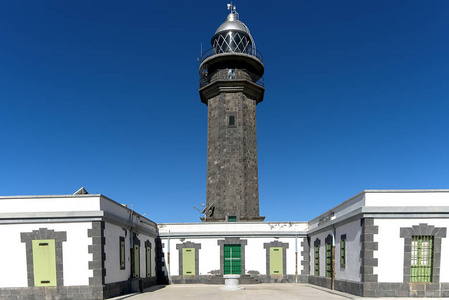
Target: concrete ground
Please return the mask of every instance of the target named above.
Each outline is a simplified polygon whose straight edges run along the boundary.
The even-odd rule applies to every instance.
[[[171,300],[196,300],[200,299],[235,300],[251,300],[255,299],[260,300],[289,300],[293,299],[298,300],[304,300],[308,299],[317,300],[338,299],[342,300],[349,299],[367,300],[372,299],[382,300],[393,299],[399,300],[414,299],[418,298],[365,298],[323,288],[314,285],[306,284],[267,284],[241,285],[246,289],[235,291],[227,291],[221,290],[219,285],[191,284],[187,285],[180,284],[176,285],[160,286],[155,286],[145,289],[143,293],[132,294],[111,298],[111,300],[150,300],[154,299]],[[434,299],[444,299],[442,298],[431,298]]]

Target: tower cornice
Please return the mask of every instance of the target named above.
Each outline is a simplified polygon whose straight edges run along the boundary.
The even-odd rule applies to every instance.
[[[203,103],[208,104],[208,100],[224,92],[229,93],[234,93],[241,92],[247,96],[247,97],[256,101],[256,104],[263,101],[264,94],[265,88],[248,80],[241,79],[227,80],[226,79],[222,80],[219,79],[199,89],[200,96]]]

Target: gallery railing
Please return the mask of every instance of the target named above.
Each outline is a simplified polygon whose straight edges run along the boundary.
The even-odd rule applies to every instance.
[[[257,75],[251,72],[245,70],[239,69],[220,69],[211,74],[203,74],[200,79],[200,88],[205,86],[216,81],[237,80],[248,80],[264,88],[264,78]]]
[[[253,47],[249,47],[242,50],[238,48],[232,51],[222,51],[217,49],[219,48],[211,48],[204,52],[201,57],[201,62],[202,62],[206,59],[214,55],[226,53],[239,53],[249,55],[256,58],[262,62],[263,62],[263,59],[261,53],[254,48]]]

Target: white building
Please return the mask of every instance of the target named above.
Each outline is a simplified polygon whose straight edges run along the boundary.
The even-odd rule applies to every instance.
[[[3,296],[14,299],[42,299],[43,295],[50,295],[55,299],[101,299],[136,290],[156,283],[156,257],[157,227],[155,223],[124,206],[102,195],[78,194],[68,195],[0,197],[0,233],[4,242],[0,248],[0,300]]]
[[[221,283],[223,274],[241,274],[241,283],[276,282],[306,282],[362,296],[449,296],[449,241],[447,237],[449,222],[449,190],[366,190],[308,222],[241,222],[157,224],[126,207],[102,195],[79,194],[71,195],[0,197],[0,232],[5,242],[0,249],[0,299],[7,296],[11,299],[36,299],[49,294],[56,299],[102,299],[134,291],[168,279],[172,283]]]
[[[426,296],[430,297],[449,296],[449,241],[446,236],[449,223],[449,190],[366,190],[308,222],[219,223],[159,224],[159,232],[163,245],[168,276],[173,283],[220,283],[220,275],[235,273],[248,276],[256,280],[243,279],[245,283],[266,282],[306,282],[362,296]]]

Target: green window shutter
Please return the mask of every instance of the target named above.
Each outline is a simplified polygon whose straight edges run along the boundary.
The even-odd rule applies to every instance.
[[[56,275],[56,268],[55,245],[55,240],[53,239],[51,240],[33,240],[32,243],[33,259],[34,281],[35,286],[57,286]]]
[[[342,239],[340,242],[340,264],[341,268],[345,268],[346,262],[346,243],[345,239]]]
[[[124,237],[120,237],[120,269],[125,269],[125,239]]]
[[[326,243],[326,277],[332,277],[332,247],[331,243]]]
[[[140,246],[138,245],[134,245],[134,278],[139,278],[140,276]]]
[[[151,277],[151,247],[146,247],[146,278]]]
[[[241,245],[237,244],[227,244],[229,245],[224,245],[224,274],[241,274]]]
[[[319,246],[315,246],[315,256],[314,260],[315,268],[315,276],[319,276]]]
[[[283,248],[281,247],[270,247],[270,275],[283,275]]]
[[[410,282],[433,282],[433,262],[434,240],[434,236],[412,236],[411,251],[411,263],[410,278]]]
[[[228,216],[228,222],[237,222],[237,217],[235,216]]]
[[[182,251],[183,274],[181,275],[196,275],[195,268],[195,248],[183,248]]]

